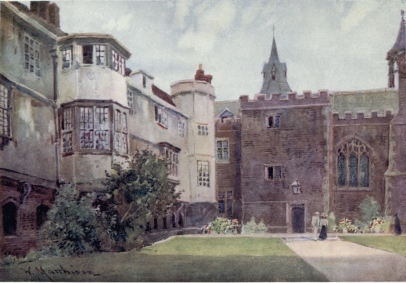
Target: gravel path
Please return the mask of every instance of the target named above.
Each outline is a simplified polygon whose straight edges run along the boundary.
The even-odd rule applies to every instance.
[[[354,243],[338,240],[333,241],[294,241],[286,243],[289,247],[311,265],[319,271],[325,274],[329,281],[386,281],[406,281],[406,258],[396,254],[376,249],[363,246]]]

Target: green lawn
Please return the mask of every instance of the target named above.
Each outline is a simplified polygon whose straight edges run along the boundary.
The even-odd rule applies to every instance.
[[[4,281],[141,281],[296,281],[327,281],[324,275],[314,269],[295,254],[280,239],[272,238],[242,237],[177,237],[168,241],[145,248],[140,251],[134,251],[122,253],[108,253],[94,254],[81,257],[50,259],[0,268],[0,278]]]
[[[402,236],[394,236],[385,235],[381,236],[340,236],[341,239],[359,244],[370,247],[384,250],[397,253],[401,255],[406,256],[406,238]]]

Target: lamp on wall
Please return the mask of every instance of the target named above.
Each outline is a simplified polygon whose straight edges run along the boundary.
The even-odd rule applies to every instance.
[[[290,186],[292,190],[293,194],[300,194],[302,192],[300,183],[299,183],[297,179],[290,185]]]

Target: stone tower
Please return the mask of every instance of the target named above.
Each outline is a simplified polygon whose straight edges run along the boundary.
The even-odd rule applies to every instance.
[[[397,67],[399,92],[399,110],[397,116],[390,122],[390,134],[389,163],[388,169],[385,174],[386,180],[386,214],[390,215],[396,212],[403,221],[406,219],[406,69],[405,26],[404,13],[402,10],[402,15],[399,32],[394,46],[388,51],[387,56],[389,67],[389,87],[394,87],[395,82],[394,79],[395,68]]]
[[[263,84],[260,93],[262,94],[266,94],[266,99],[269,99],[272,94],[279,94],[283,97],[286,97],[288,92],[292,92],[287,81],[287,70],[286,63],[280,63],[279,59],[274,35],[272,45],[270,57],[268,63],[264,63],[262,74],[263,74]]]

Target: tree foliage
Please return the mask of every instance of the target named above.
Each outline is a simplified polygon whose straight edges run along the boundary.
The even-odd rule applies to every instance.
[[[380,212],[381,208],[380,204],[372,197],[369,196],[363,200],[360,204],[359,207],[361,210],[363,215],[362,217],[364,222],[370,222],[372,219],[380,216]]]
[[[61,187],[53,205],[47,214],[48,220],[45,222],[40,231],[40,241],[46,241],[49,250],[53,250],[58,255],[68,255],[85,253],[97,250],[99,247],[99,243],[97,227],[97,218],[94,210],[92,207],[93,197],[89,194],[81,196],[74,186],[70,186],[66,185]]]
[[[165,214],[167,210],[179,197],[179,193],[175,193],[175,186],[168,179],[169,170],[167,161],[148,150],[137,150],[133,158],[123,164],[114,163],[112,173],[106,172],[106,179],[103,184],[106,186],[108,196],[107,207],[102,213],[102,218],[103,224],[111,238],[118,242],[120,241],[135,240],[145,232],[146,224],[154,217]]]

